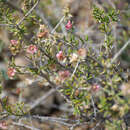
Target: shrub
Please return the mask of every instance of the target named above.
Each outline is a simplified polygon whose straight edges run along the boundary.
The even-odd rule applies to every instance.
[[[118,16],[119,12],[113,9],[107,12],[95,6],[93,8],[93,15],[99,25],[99,29],[103,34],[105,38],[104,42],[96,53],[91,46],[95,46],[89,40],[89,36],[82,37],[76,34],[75,33],[75,28],[71,18],[73,18],[69,12],[68,8],[65,8],[63,16],[60,21],[51,32],[46,25],[41,24],[40,19],[33,10],[38,3],[37,0],[32,7],[26,5],[31,5],[27,1],[23,10],[22,9],[23,18],[19,19],[16,10],[7,8],[6,1],[1,0],[0,4],[0,11],[1,13],[0,20],[3,24],[7,25],[8,31],[12,34],[13,40],[11,39],[9,48],[12,54],[11,59],[7,73],[8,73],[9,78],[15,78],[19,75],[28,73],[36,77],[41,77],[47,81],[51,87],[57,90],[65,99],[72,107],[74,110],[73,114],[79,119],[78,125],[86,122],[90,125],[94,125],[93,129],[98,123],[115,126],[116,128],[120,128],[124,118],[124,116],[129,110],[129,103],[128,98],[124,97],[120,87],[123,82],[128,79],[123,77],[123,71],[120,66],[120,63],[114,63],[116,59],[113,59],[114,55],[113,51],[114,45],[114,40],[113,36],[111,32],[111,25],[119,20]],[[13,106],[9,105],[6,98],[0,100],[4,111],[6,111],[7,116],[11,115],[20,116],[25,116],[30,112],[24,108],[24,103],[17,103]],[[26,66],[17,66],[15,63],[15,56],[24,52],[24,56],[30,61],[30,65]],[[67,36],[61,33],[55,32],[61,22],[67,25],[66,26]],[[32,32],[32,38],[29,38],[30,32],[30,27],[33,28],[34,26],[40,29]],[[6,15],[6,21],[4,18]]]

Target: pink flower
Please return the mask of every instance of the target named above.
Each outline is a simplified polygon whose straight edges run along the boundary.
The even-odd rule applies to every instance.
[[[63,71],[59,71],[59,73],[58,73],[60,77],[61,80],[64,80],[70,76],[70,72],[67,70]]]
[[[15,76],[16,70],[15,69],[11,67],[12,68],[8,68],[7,75],[8,73],[8,77],[13,78],[11,77]]]
[[[31,44],[27,49],[27,52],[32,54],[37,53],[37,49],[38,50],[36,46],[36,45]]]
[[[63,61],[65,57],[66,56],[64,56],[62,51],[58,51],[60,52],[56,54],[56,56],[59,61]]]
[[[87,51],[86,50],[85,48],[80,48],[78,51],[78,55],[82,58],[84,59],[86,56]]]
[[[5,121],[2,121],[0,124],[0,128],[5,129],[7,129],[7,125]]]
[[[92,86],[92,91],[96,92],[97,91],[100,89],[100,85],[96,84]]]
[[[72,28],[72,24],[70,20],[69,20],[65,27],[66,27],[66,30],[68,30]]]
[[[18,43],[18,41],[16,40],[10,40],[11,44],[12,45],[16,46]]]

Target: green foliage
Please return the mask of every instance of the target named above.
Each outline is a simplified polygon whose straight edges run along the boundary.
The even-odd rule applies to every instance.
[[[109,27],[110,27],[109,24],[113,22],[117,22],[119,20],[118,15],[119,15],[119,11],[118,11],[114,9],[110,9],[108,13],[105,13],[104,10],[101,9],[95,6],[94,5],[93,12],[94,17],[100,24],[101,22],[100,28],[103,32],[108,33],[110,32]]]
[[[115,120],[112,122],[106,121],[107,129],[110,130],[121,130],[121,128],[122,130],[121,125],[123,121],[121,120],[117,120],[119,121]]]
[[[22,116],[27,114],[24,110],[24,103],[18,103],[11,105],[12,104],[8,104],[8,97],[4,97],[6,98],[1,99],[2,106],[3,108],[7,113],[9,115]]]
[[[8,0],[0,0],[0,2],[6,2]]]

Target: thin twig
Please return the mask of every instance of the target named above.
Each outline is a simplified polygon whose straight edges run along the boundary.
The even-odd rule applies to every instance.
[[[96,109],[94,101],[93,96],[91,96],[91,99],[94,111],[94,115],[96,118]]]
[[[7,24],[0,24],[0,26],[12,26],[13,27],[15,25]]]
[[[94,128],[91,129],[94,130],[100,125],[102,121],[99,121]]]
[[[59,26],[63,21],[65,17],[66,16],[63,16],[55,27],[51,32],[53,34]]]
[[[70,121],[70,119],[57,117],[52,117],[44,116],[34,115],[31,117],[36,118],[42,120],[52,120],[63,121],[67,122],[65,121]]]
[[[56,0],[51,0],[54,7],[54,13],[55,11],[54,15],[55,15],[57,19],[61,16],[61,13],[59,12],[62,12],[60,8],[58,6],[56,2]],[[67,34],[64,24],[61,22],[60,27],[61,25],[61,29],[64,35],[66,36]]]
[[[74,75],[75,74],[80,62],[77,62],[76,66],[71,76],[71,79]]]
[[[22,127],[33,130],[40,130],[40,129],[33,127],[31,127],[27,125],[20,123],[12,122],[13,125],[21,126]]]
[[[17,26],[19,26],[29,14],[31,14],[34,9],[36,8],[40,1],[41,0],[37,0],[37,1],[34,5],[25,15],[18,23]]]
[[[61,124],[65,126],[71,127],[73,124],[67,123],[65,122],[69,120],[67,119],[58,118],[52,117],[45,117],[37,116],[33,116],[33,118],[36,118],[41,120],[42,121],[48,121],[57,123]]]
[[[116,9],[116,7],[114,3],[110,0],[107,0],[110,5],[115,9]]]
[[[115,62],[118,57],[119,57],[129,44],[130,42],[130,38],[125,44],[115,55],[112,59],[109,65],[107,66],[109,67]]]
[[[36,101],[32,103],[30,109],[30,110],[34,108],[40,104],[41,102],[44,103],[49,96],[53,94],[56,90],[57,89],[51,89],[51,90],[41,97],[35,100]]]
[[[61,111],[66,112],[73,113],[74,109],[67,107],[70,105],[65,106],[67,105],[63,103],[64,104],[59,105],[61,106],[54,104],[52,104],[51,107],[54,108],[55,108]]]

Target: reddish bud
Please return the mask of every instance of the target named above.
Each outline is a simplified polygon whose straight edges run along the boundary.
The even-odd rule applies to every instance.
[[[72,28],[72,24],[70,20],[69,20],[65,27],[66,27],[66,30],[70,30]]]
[[[66,56],[64,56],[62,51],[58,51],[60,52],[56,54],[56,56],[59,61],[63,61],[65,57]]]

